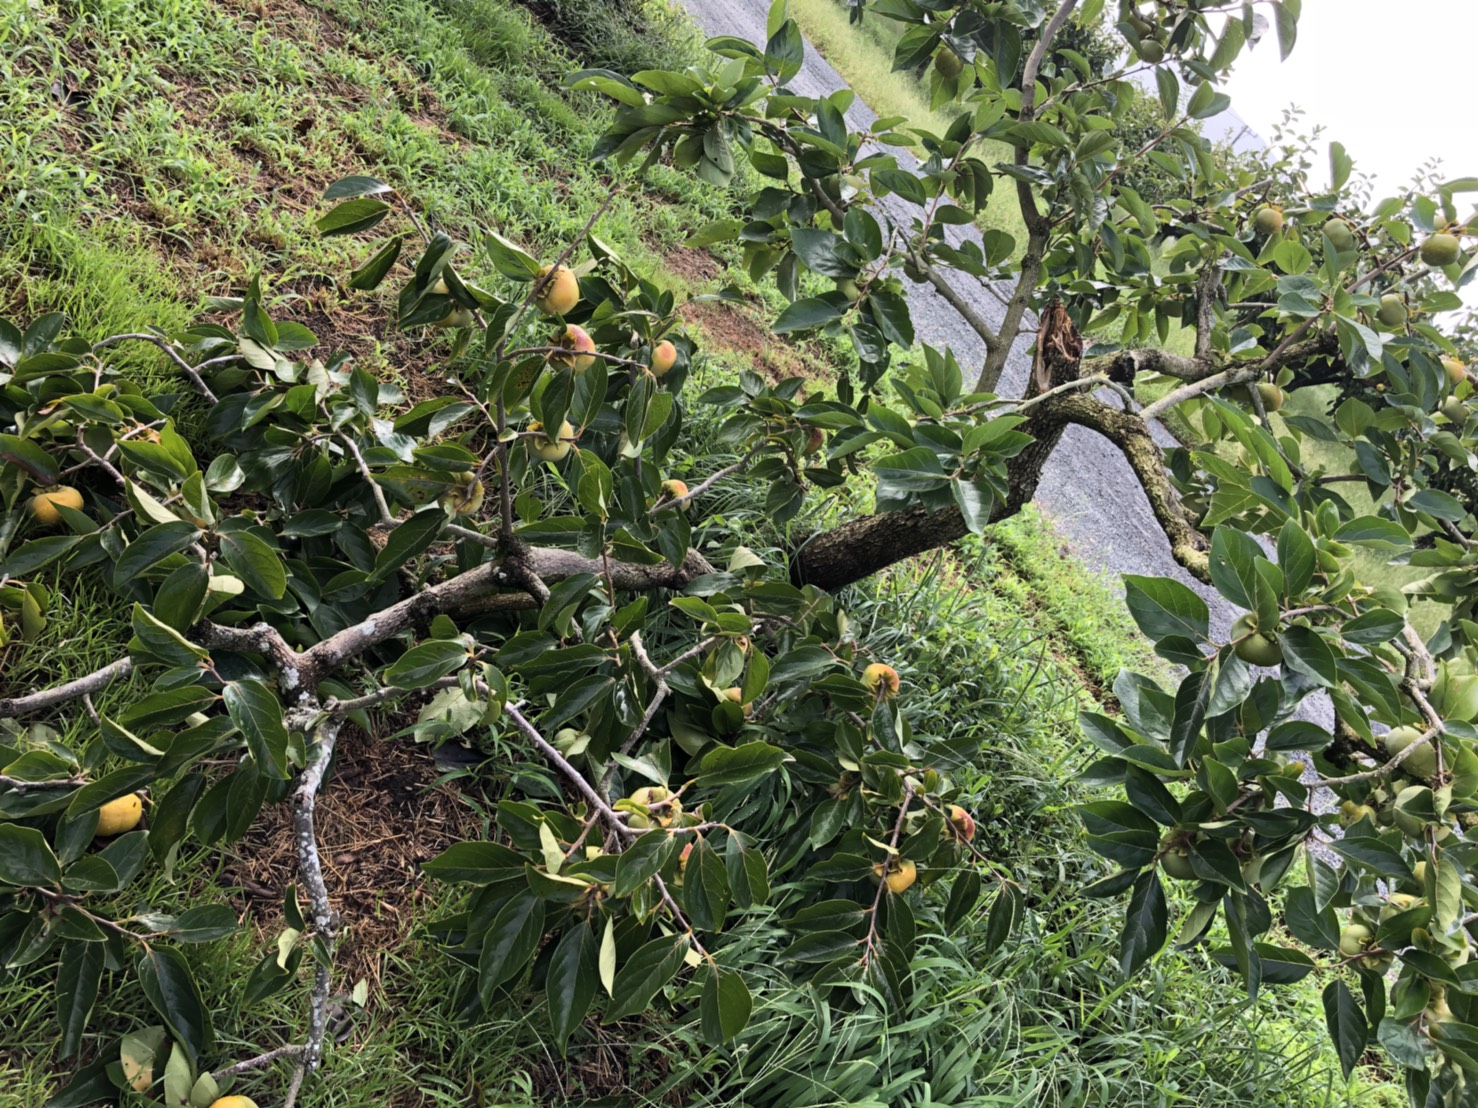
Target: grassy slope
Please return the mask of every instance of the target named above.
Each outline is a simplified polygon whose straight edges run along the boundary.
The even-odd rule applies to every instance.
[[[789,0],[788,10],[816,49],[844,76],[863,102],[881,117],[903,116],[939,136],[948,130],[952,117],[930,109],[927,89],[906,75],[892,73],[893,48],[902,25],[874,16],[865,20],[862,31],[850,24],[847,9],[834,0]],[[1001,230],[1011,235],[1021,249],[1027,239],[1014,189],[1002,187],[992,191],[986,210],[977,217],[981,226]],[[987,162],[1011,160],[1012,150],[1004,144],[990,143],[981,152]]]
[[[218,4],[200,0],[110,0],[59,10],[10,6],[0,13],[0,165],[0,314],[19,319],[62,308],[91,334],[190,321],[207,295],[232,293],[261,272],[283,311],[352,343],[373,371],[424,381],[444,347],[385,331],[383,304],[342,297],[335,282],[356,259],[354,248],[311,232],[321,186],[347,172],[374,172],[402,186],[432,221],[456,233],[480,220],[537,249],[575,231],[598,202],[604,184],[577,156],[598,127],[598,114],[551,89],[571,61],[521,9],[501,0]],[[1317,1079],[1285,1058],[1292,1037],[1314,1038],[1308,1004],[1241,1016],[1233,990],[1191,956],[1172,956],[1133,986],[1115,988],[1110,949],[1116,908],[1074,897],[1085,866],[1068,779],[1086,757],[1071,722],[1083,682],[1101,689],[1122,663],[1145,664],[1109,591],[1085,579],[1041,523],[1028,516],[956,556],[905,567],[858,591],[853,603],[874,647],[896,657],[910,682],[919,726],[950,728],[988,753],[968,771],[992,852],[1021,857],[1042,897],[1033,935],[987,960],[973,931],[939,953],[948,966],[979,964],[978,974],[920,966],[925,1018],[965,1037],[966,1070],[1003,1103],[1072,1103],[1075,1086],[1116,1105],[1163,1103],[1174,1083],[1182,1103],[1276,1102],[1265,1086],[1299,1074],[1309,1082],[1297,1105],[1345,1103],[1325,1053],[1310,1056]],[[564,1091],[654,1082],[691,1040],[659,1041],[647,1055],[609,1032],[585,1043],[566,1080],[521,1008],[463,1023],[452,1001],[462,978],[417,932],[435,901],[424,901],[365,912],[358,927],[389,939],[382,958],[359,957],[378,983],[369,1006],[307,1104],[556,1103]],[[67,583],[46,634],[3,658],[6,683],[17,687],[87,670],[115,657],[126,632],[108,594],[86,580]],[[658,172],[654,189],[622,197],[598,233],[671,284],[707,279],[667,267],[671,247],[697,222],[719,214],[687,181]],[[55,1085],[53,1002],[42,972],[0,981],[7,1031],[0,1049],[0,1106],[36,1106]],[[818,1039],[807,1001],[778,994],[755,1029],[788,1028],[767,1063],[712,1077],[705,1103],[728,1104],[776,1079],[778,1067],[835,1076],[836,1039]],[[137,894],[159,908],[231,896],[248,861],[190,858]],[[289,1038],[302,1019],[299,995],[289,992],[248,1012],[222,1011],[223,1055],[241,1057]],[[265,941],[248,928],[231,941],[191,950],[211,995],[235,1001]],[[883,1048],[905,1066],[917,1030],[858,1027],[849,1041],[863,1055]],[[103,1027],[111,1033],[153,1019],[139,994],[123,987],[107,995]],[[628,63],[668,41],[656,35],[622,43]],[[164,380],[154,355],[134,354],[138,374]],[[276,1075],[246,1088],[271,1103]],[[98,703],[103,711],[127,697],[120,687]],[[89,737],[73,717],[72,741]]]

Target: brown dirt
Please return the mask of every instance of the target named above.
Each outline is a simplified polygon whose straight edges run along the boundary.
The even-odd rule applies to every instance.
[[[758,323],[749,311],[729,304],[706,301],[684,305],[680,311],[685,321],[703,332],[709,346],[735,353],[748,359],[753,370],[773,382],[796,376],[828,381],[835,375],[807,357],[803,349],[770,333]]]
[[[664,256],[664,263],[674,274],[695,285],[701,285],[716,278],[721,272],[720,266],[706,250],[686,247],[672,247]]]
[[[587,1019],[585,1027],[596,1035],[596,1041],[572,1050],[568,1059],[558,1064],[552,1062],[530,1068],[534,1089],[540,1104],[663,1104],[678,1108],[685,1102],[682,1090],[673,1090],[660,1100],[651,1099],[650,1090],[669,1077],[674,1057],[661,1051],[642,1047],[638,1031],[628,1037],[619,1025],[606,1029]]]
[[[320,793],[316,813],[325,883],[342,921],[342,935],[335,957],[338,975],[345,988],[362,977],[370,983],[372,995],[380,990],[382,954],[404,940],[408,927],[435,894],[419,867],[454,842],[479,838],[478,819],[450,786],[432,787],[438,773],[429,749],[415,744],[372,739],[355,727],[346,727],[339,743],[335,769]],[[282,926],[281,903],[284,889],[297,880],[291,798],[264,809],[251,830],[238,845],[225,877],[242,888],[241,900],[248,906],[265,952]]]

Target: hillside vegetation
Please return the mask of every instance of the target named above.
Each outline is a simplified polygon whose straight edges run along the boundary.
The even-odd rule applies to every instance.
[[[1074,778],[1094,758],[1075,726],[1080,706],[1113,711],[1119,667],[1158,665],[1121,610],[1114,584],[1087,575],[1034,513],[851,588],[845,601],[861,642],[892,660],[915,693],[906,708],[915,727],[951,736],[986,854],[1009,854],[1031,897],[1019,934],[998,947],[985,916],[953,940],[921,935],[909,1020],[826,1004],[780,975],[751,983],[757,1007],[746,1031],[721,1051],[701,1044],[694,996],[673,996],[667,1015],[578,1028],[563,1060],[549,1037],[541,990],[516,990],[494,1011],[480,1008],[467,970],[432,941],[434,921],[461,907],[462,892],[423,879],[418,867],[455,839],[493,835],[492,807],[523,766],[486,751],[413,745],[406,718],[382,713],[349,737],[320,810],[330,882],[346,919],[336,1041],[301,1102],[315,1106],[618,1103],[682,1105],[1198,1105],[1319,1106],[1396,1104],[1392,1089],[1366,1070],[1347,1083],[1322,1034],[1314,986],[1267,994],[1255,1007],[1203,951],[1171,952],[1128,982],[1114,965],[1119,908],[1080,895],[1106,864],[1086,850],[1071,806],[1087,794]],[[346,351],[409,402],[446,390],[456,364],[448,340],[392,330],[388,291],[367,298],[344,287],[362,245],[315,233],[324,187],[347,174],[369,173],[394,184],[422,222],[467,237],[488,226],[536,254],[576,235],[603,200],[609,178],[585,159],[606,118],[594,98],[561,91],[561,76],[582,65],[631,71],[697,55],[702,41],[678,14],[630,0],[375,0],[80,0],[0,9],[0,318],[23,322],[59,310],[85,335],[185,327],[260,277],[274,319],[306,324],[328,354]],[[281,928],[281,892],[293,876],[285,803],[226,852],[189,848],[130,897],[161,910],[199,902],[228,903],[245,924],[231,937],[185,949],[210,996],[236,999],[216,1016],[221,1058],[249,1057],[293,1040],[304,998],[290,989],[253,1004],[248,977]],[[619,193],[594,231],[660,287],[761,296],[730,256],[710,257],[682,245],[693,228],[725,215],[719,195],[660,165]],[[56,580],[45,628],[0,648],[0,696],[92,671],[123,653],[128,615],[85,574]],[[0,973],[0,1106],[40,1106],[64,1084],[76,1062],[60,1060],[50,961],[18,961]],[[712,302],[689,315],[711,350],[690,388],[726,383],[746,368],[824,378],[841,354],[825,344],[783,344],[760,333],[745,308]],[[144,994],[120,973],[81,1052],[86,1063],[119,1034],[155,1021]],[[765,522],[763,482],[735,480],[718,512],[779,548],[786,535]],[[71,705],[46,718],[57,739],[101,763],[88,714]],[[154,394],[179,389],[156,350],[129,353],[128,371]],[[289,1064],[250,1073],[239,1089],[274,1104]],[[724,453],[716,423],[689,429],[694,458]],[[788,528],[808,527],[838,509],[821,499]],[[105,713],[131,695],[123,682],[89,705]]]

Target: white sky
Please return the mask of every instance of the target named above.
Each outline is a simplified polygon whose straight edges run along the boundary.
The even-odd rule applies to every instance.
[[[1305,110],[1304,125],[1325,124],[1319,167],[1327,181],[1327,141],[1341,141],[1360,170],[1376,177],[1376,199],[1399,189],[1428,157],[1442,155],[1444,180],[1478,174],[1478,123],[1473,112],[1474,43],[1478,43],[1478,0],[1304,0],[1296,44],[1287,61],[1280,63],[1276,36],[1271,29],[1254,50],[1244,53],[1225,88],[1236,111],[1264,137],[1291,103]]]
[[[1374,177],[1374,201],[1398,191],[1428,158],[1441,156],[1441,180],[1478,175],[1478,120],[1473,111],[1474,44],[1478,42],[1478,0],[1304,0],[1295,47],[1286,62],[1280,62],[1276,36],[1271,28],[1255,49],[1243,54],[1225,87],[1235,111],[1265,139],[1290,104],[1305,110],[1299,129],[1306,133],[1315,124],[1325,125],[1314,166],[1315,184],[1328,182],[1328,142],[1340,141],[1355,162],[1355,171]],[[1459,218],[1473,209],[1478,194],[1456,196]],[[1468,307],[1478,306],[1478,284],[1470,284],[1461,294]]]

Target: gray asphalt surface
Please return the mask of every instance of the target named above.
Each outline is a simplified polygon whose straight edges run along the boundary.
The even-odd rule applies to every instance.
[[[1107,441],[1087,429],[1071,427],[1049,461],[1035,501],[1083,562],[1116,577],[1124,573],[1170,576],[1187,583],[1206,598],[1211,608],[1213,631],[1225,629],[1238,612],[1208,588],[1189,578],[1171,558],[1166,538],[1154,520],[1148,501],[1121,454]],[[911,285],[909,301],[919,341],[952,348],[968,375],[985,360],[985,345],[931,286]],[[764,45],[769,0],[683,0],[696,23],[709,36],[734,35]],[[820,96],[844,87],[845,82],[808,42],[805,67],[789,86],[803,95]],[[957,291],[993,326],[998,325],[1004,311],[1001,299],[969,275],[948,270],[954,275]],[[1003,395],[1019,395],[1024,389],[1030,367],[1029,347],[1035,331],[1034,322],[1019,340],[999,388]],[[918,209],[891,196],[883,206],[904,227]],[[849,125],[860,129],[877,117],[859,98],[847,114]],[[892,150],[904,164],[912,163],[905,152]],[[970,229],[952,229],[963,235]]]

